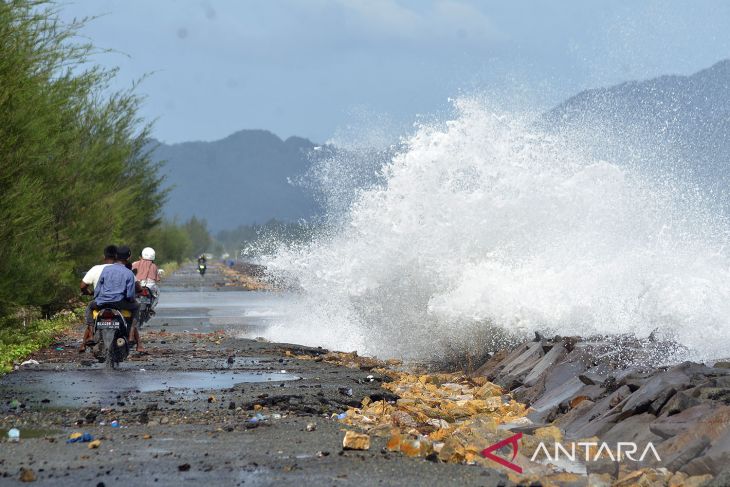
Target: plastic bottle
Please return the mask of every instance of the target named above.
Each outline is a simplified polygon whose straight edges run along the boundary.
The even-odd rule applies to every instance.
[[[8,438],[10,442],[19,442],[20,438],[20,431],[16,428],[12,428],[7,432]]]

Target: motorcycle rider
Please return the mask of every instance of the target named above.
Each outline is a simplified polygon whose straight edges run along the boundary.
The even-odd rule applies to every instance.
[[[153,300],[151,305],[152,309],[151,314],[155,314],[154,310],[158,302],[159,292],[158,284],[159,280],[159,270],[154,262],[156,256],[155,251],[152,247],[147,247],[142,250],[140,259],[132,263],[132,269],[135,274],[136,279],[142,286],[146,287],[151,291]]]
[[[95,299],[97,308],[108,307],[123,310],[128,310],[132,312],[132,321],[128,338],[130,343],[136,342],[136,351],[144,352],[137,327],[139,312],[139,305],[136,301],[137,288],[139,285],[136,281],[134,273],[130,269],[129,259],[132,255],[128,246],[118,246],[117,251],[117,258],[113,265],[105,267],[102,271],[95,289]]]
[[[91,288],[96,289],[102,270],[115,262],[117,255],[117,247],[114,245],[109,245],[104,248],[104,258],[103,263],[92,267],[85,275],[80,282],[80,290],[83,295],[93,295]],[[85,315],[86,328],[84,334],[81,345],[79,348],[79,353],[85,352],[87,343],[91,341],[93,337],[93,318],[92,314],[94,309],[97,309],[96,302],[93,298],[88,304],[86,308]]]
[[[207,260],[205,256],[205,254],[201,254],[198,258],[197,260],[198,264],[198,271],[201,273],[201,277],[207,268]]]

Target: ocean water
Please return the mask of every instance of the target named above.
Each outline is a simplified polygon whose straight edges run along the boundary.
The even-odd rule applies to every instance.
[[[418,126],[400,145],[368,185],[344,188],[332,175],[337,161],[327,161],[328,181],[322,182],[337,217],[309,246],[282,247],[265,261],[274,277],[295,281],[302,290],[292,317],[267,332],[274,339],[389,356],[433,359],[453,347],[495,347],[504,340],[541,333],[568,335],[615,334],[656,335],[687,347],[681,358],[707,359],[730,355],[730,262],[727,223],[677,180],[649,173],[636,165],[586,156],[591,151],[575,150],[565,138],[541,132],[530,119],[492,111],[480,101],[456,100],[452,118]],[[351,159],[344,158],[342,172],[352,174]],[[347,193],[345,205],[337,195]]]

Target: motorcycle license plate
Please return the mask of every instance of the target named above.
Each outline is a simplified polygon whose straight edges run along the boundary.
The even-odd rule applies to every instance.
[[[106,320],[102,321],[98,321],[96,325],[97,330],[98,329],[119,329],[119,324],[117,321],[111,320]]]

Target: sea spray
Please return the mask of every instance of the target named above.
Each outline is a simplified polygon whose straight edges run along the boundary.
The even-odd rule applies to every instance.
[[[382,169],[381,182],[357,192],[335,223],[306,245],[282,248],[266,262],[273,276],[296,280],[302,291],[294,316],[268,333],[272,338],[382,355],[432,359],[455,347],[471,348],[475,352],[536,331],[566,335],[616,334],[657,335],[682,343],[696,359],[730,356],[730,265],[727,224],[678,189],[632,165],[592,158],[560,138],[540,132],[526,120],[490,111],[471,99],[455,102],[456,117],[444,123],[420,126]]]

